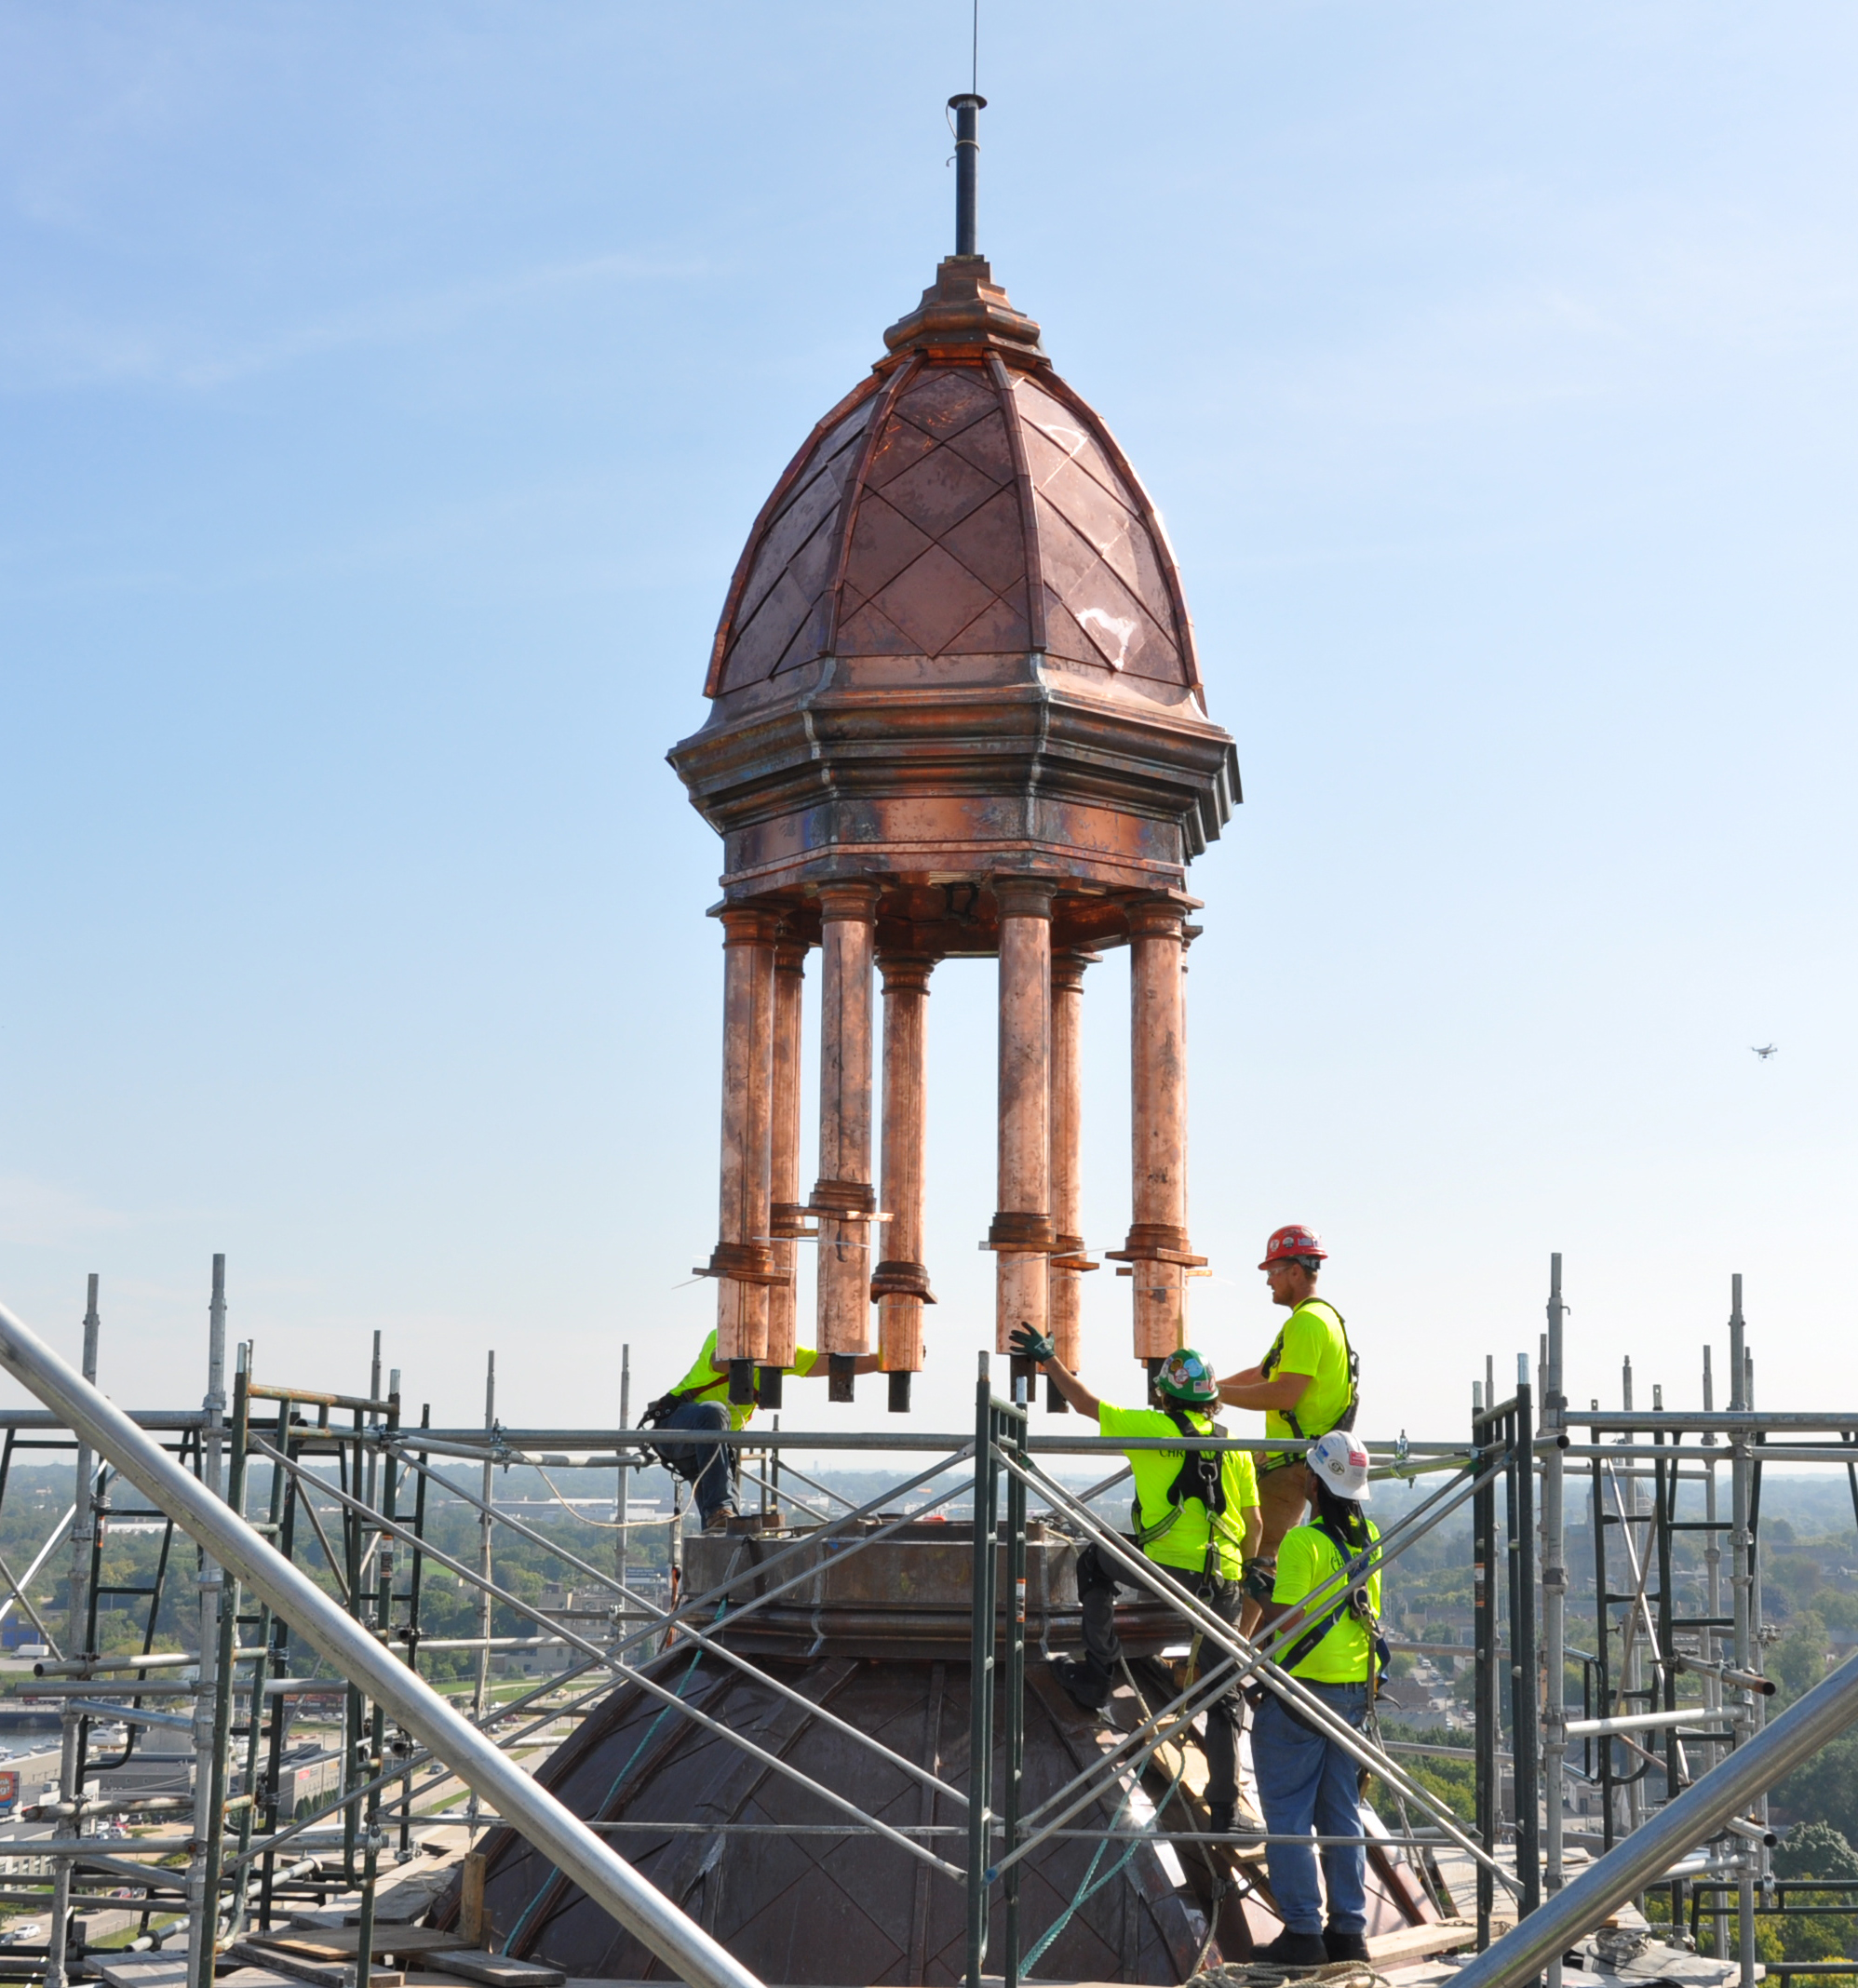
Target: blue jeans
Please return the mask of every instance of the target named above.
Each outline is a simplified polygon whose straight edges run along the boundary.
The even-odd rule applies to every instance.
[[[653,1444],[665,1466],[693,1484],[701,1523],[707,1525],[717,1509],[735,1504],[735,1451],[727,1445],[706,1444],[679,1444],[658,1441]],[[717,1402],[697,1402],[680,1404],[658,1426],[659,1431],[680,1430],[728,1431],[731,1419],[727,1406]]]
[[[1261,1808],[1268,1832],[1274,1835],[1361,1835],[1357,1763],[1326,1737],[1294,1719],[1275,1696],[1269,1696],[1256,1713],[1252,1724],[1252,1752]],[[1268,1869],[1278,1913],[1290,1931],[1320,1935],[1324,1929],[1323,1893],[1318,1888],[1314,1846],[1273,1842],[1267,1847]],[[1361,1935],[1366,1929],[1365,1849],[1325,1846],[1321,1853],[1329,1931]],[[1357,1730],[1366,1723],[1367,1684],[1335,1685],[1301,1680],[1311,1691]]]

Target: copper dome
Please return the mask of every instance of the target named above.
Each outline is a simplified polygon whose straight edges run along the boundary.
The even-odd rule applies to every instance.
[[[1019,659],[1033,651],[1102,679],[1124,675],[1147,694],[1173,704],[1200,693],[1191,625],[1172,553],[1151,503],[1099,417],[1055,374],[1037,343],[1037,327],[1010,310],[979,258],[950,259],[921,309],[889,334],[890,356],[817,425],[775,487],[747,540],[718,629],[707,693],[720,698],[784,678],[826,655],[892,662],[898,682],[974,681],[979,658]]]

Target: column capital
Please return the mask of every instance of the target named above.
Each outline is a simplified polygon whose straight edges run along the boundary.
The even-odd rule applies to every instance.
[[[723,906],[715,913],[723,929],[725,947],[771,945],[774,943],[778,925],[777,915],[758,906]]]
[[[1050,969],[1053,992],[1081,990],[1084,974],[1088,967],[1097,961],[1098,955],[1070,949],[1057,949],[1053,951]]]
[[[838,921],[874,922],[880,893],[879,886],[871,881],[853,880],[823,883],[819,888],[817,900],[822,922]]]
[[[1126,904],[1126,914],[1131,938],[1154,937],[1182,939],[1187,907],[1181,901],[1170,896],[1158,895],[1136,899]]]
[[[904,951],[891,952],[880,950],[877,956],[877,965],[881,974],[883,991],[898,990],[926,993],[931,974],[940,959],[940,955]]]
[[[991,880],[991,889],[1001,917],[1025,917],[1050,920],[1053,901],[1061,880],[1052,878],[1009,875],[998,875]]]

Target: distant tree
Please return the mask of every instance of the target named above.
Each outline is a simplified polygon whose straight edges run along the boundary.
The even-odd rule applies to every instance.
[[[1788,1633],[1774,1645],[1767,1670],[1780,1686],[1779,1696],[1784,1703],[1798,1699],[1824,1678],[1829,1644],[1824,1619],[1811,1609],[1799,1615]]]
[[[1848,1734],[1829,1743],[1775,1790],[1776,1802],[1798,1823],[1824,1823],[1840,1834],[1848,1843],[1858,1839],[1858,1734]]]
[[[1809,1821],[1792,1827],[1770,1856],[1776,1876],[1787,1879],[1858,1880],[1858,1853],[1839,1829],[1822,1821]]]

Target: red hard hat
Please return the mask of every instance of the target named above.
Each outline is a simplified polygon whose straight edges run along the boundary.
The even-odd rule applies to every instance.
[[[1326,1253],[1316,1231],[1305,1226],[1293,1224],[1278,1229],[1270,1236],[1265,1259],[1257,1267],[1263,1270],[1274,1262],[1309,1257],[1326,1259]]]

